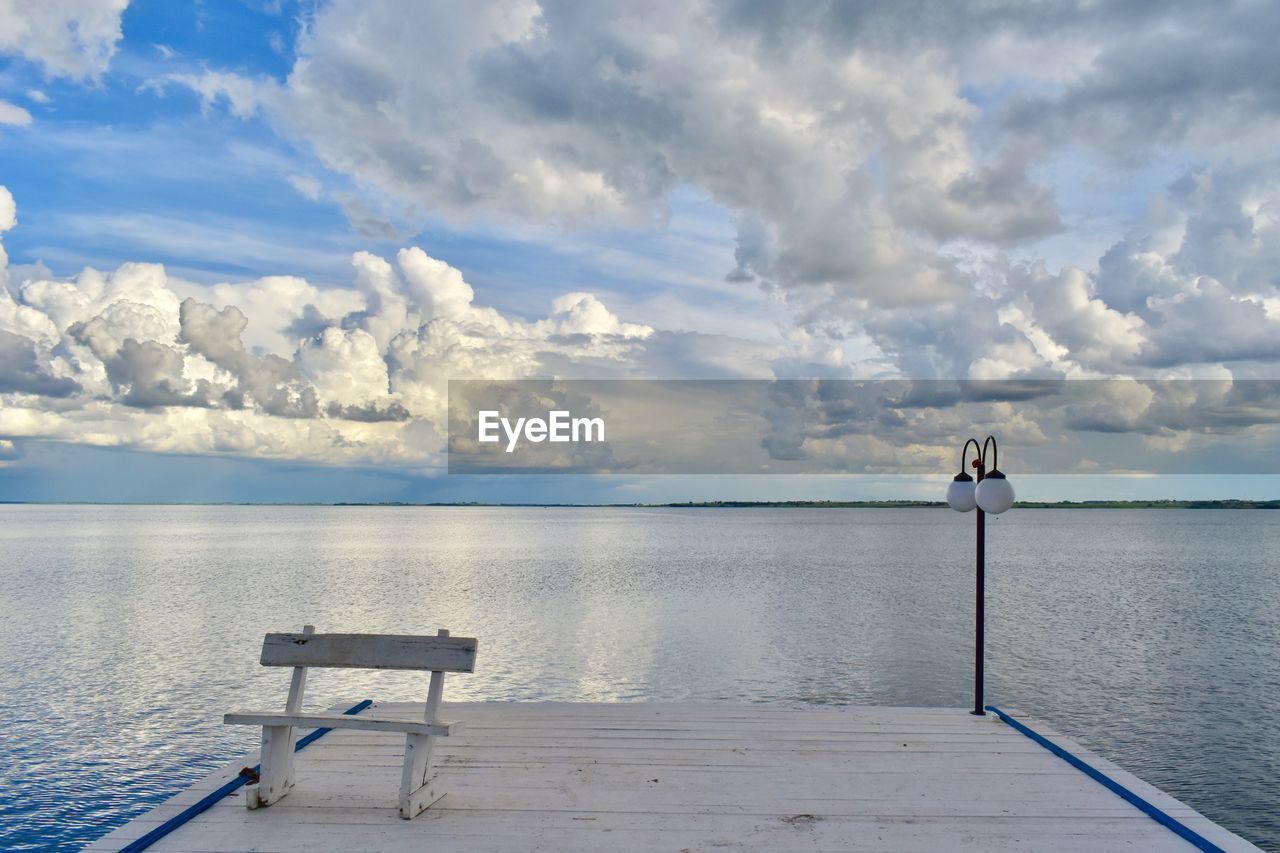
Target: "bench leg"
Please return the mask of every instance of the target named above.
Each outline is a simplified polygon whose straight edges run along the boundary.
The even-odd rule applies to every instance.
[[[246,789],[246,806],[251,809],[268,806],[284,797],[294,783],[294,744],[292,726],[263,726],[260,775],[259,783]]]
[[[430,761],[434,737],[426,735],[408,734],[406,738],[405,754],[399,800],[400,817],[404,819],[412,819],[444,796],[444,792],[438,789],[435,778],[430,775]]]

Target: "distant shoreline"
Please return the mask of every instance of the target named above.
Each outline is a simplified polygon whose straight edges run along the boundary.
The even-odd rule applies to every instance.
[[[947,508],[947,503],[939,501],[886,500],[864,500],[860,501],[703,501],[663,503],[610,503],[604,504],[548,503],[430,502],[341,502],[319,503],[278,502],[125,502],[56,501],[0,501],[0,506],[207,506],[354,507],[479,507],[508,508],[655,508],[678,509],[747,509],[751,508],[796,509],[836,509],[859,508],[888,509],[921,508]],[[1077,501],[1028,501],[1015,503],[1015,508],[1032,509],[1280,509],[1280,500],[1251,500],[1227,499],[1223,500]]]
[[[1225,500],[1088,501],[1027,501],[1014,503],[1015,508],[1035,509],[1052,508],[1075,509],[1280,509],[1280,500],[1261,501],[1229,499]],[[947,503],[940,501],[790,501],[770,502],[730,501],[672,503],[643,506],[657,506],[669,508],[947,508]]]

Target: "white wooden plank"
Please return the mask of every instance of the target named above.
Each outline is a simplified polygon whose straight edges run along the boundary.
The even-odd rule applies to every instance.
[[[799,751],[755,750],[727,753],[717,750],[653,749],[638,754],[635,750],[619,751],[601,747],[574,753],[552,752],[514,747],[508,751],[478,756],[468,747],[449,748],[441,745],[436,751],[438,766],[461,772],[477,769],[523,768],[535,763],[544,766],[581,766],[586,763],[626,767],[651,767],[657,769],[699,768],[709,772],[738,772],[779,769],[800,765],[817,771],[856,772],[867,774],[886,772],[924,772],[934,768],[943,760],[952,771],[980,774],[1071,775],[1079,772],[1059,761],[1062,766],[1046,765],[1038,754],[1001,752],[997,760],[990,753],[955,752],[948,754],[933,752],[878,752],[836,753],[820,750]],[[361,767],[399,768],[402,756],[395,750],[333,746],[314,758],[317,767],[349,772]]]
[[[264,666],[330,667],[461,672],[473,672],[478,642],[475,638],[403,635],[271,633],[265,637],[260,660]]]
[[[832,844],[858,842],[855,849],[886,851],[980,850],[1091,851],[1125,850],[1188,851],[1186,843],[1146,819],[1093,817],[1069,820],[1058,818],[911,818],[784,815],[668,815],[589,813],[522,813],[500,810],[460,813],[441,808],[408,825],[424,828],[414,835],[391,828],[395,810],[325,810],[304,822],[224,823],[203,826],[200,833],[177,833],[156,846],[155,850],[239,851],[244,850],[352,850],[381,851],[405,849],[492,851],[637,849],[662,850],[725,848],[783,850],[845,849]],[[141,832],[123,835],[91,849],[116,849]],[[780,833],[782,827],[816,828],[808,837]],[[1223,849],[1244,851],[1256,849],[1226,843]],[[639,827],[627,826],[633,821],[642,821]]]
[[[281,826],[259,827],[248,825],[218,827],[198,837],[185,839],[176,835],[153,848],[158,851],[212,851],[243,850],[300,851],[323,849],[366,850],[499,851],[660,851],[729,849],[810,852],[817,850],[907,851],[974,850],[1108,853],[1112,851],[1143,851],[1147,853],[1186,853],[1188,846],[1173,834],[1155,835],[1133,821],[1076,821],[971,822],[823,817],[800,815],[778,815],[769,817],[691,816],[686,822],[672,822],[667,816],[601,815],[556,816],[487,812],[460,820],[452,813],[442,812],[442,819],[413,822],[422,832],[409,835],[387,824],[321,824],[302,834]]]

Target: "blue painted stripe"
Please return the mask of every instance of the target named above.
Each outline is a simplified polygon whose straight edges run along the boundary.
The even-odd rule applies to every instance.
[[[1208,853],[1227,853],[1223,849],[1135,793],[1012,717],[997,707],[988,705],[985,709],[998,715],[1001,720],[1139,809],[1150,817],[1199,849]]]
[[[121,849],[121,853],[135,853],[146,849],[159,840],[211,807],[219,801],[249,782],[249,776],[240,775],[209,794],[197,802]],[[319,728],[296,741],[295,752],[299,751],[329,732],[332,728]],[[356,715],[372,705],[372,700],[366,699],[343,712],[344,715]],[[254,766],[253,772],[260,772],[260,764]]]

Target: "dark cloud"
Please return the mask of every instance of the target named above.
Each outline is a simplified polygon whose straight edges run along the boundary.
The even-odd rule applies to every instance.
[[[192,382],[184,376],[185,361],[182,352],[175,347],[153,341],[139,341],[131,337],[115,346],[107,323],[101,316],[87,322],[78,322],[68,329],[69,336],[74,340],[89,347],[101,361],[111,384],[125,405],[140,408],[175,406],[211,407],[218,404],[218,391],[206,380]]]
[[[398,422],[408,420],[411,416],[408,410],[398,402],[394,402],[384,407],[380,407],[375,402],[371,401],[361,405],[342,405],[336,402],[331,402],[326,408],[327,417],[370,423],[385,422]]]
[[[1274,33],[1280,30],[1280,8],[1273,3],[1230,2],[1218,4],[1149,4],[1143,13],[1132,16],[1122,38],[1104,39],[1089,71],[1054,95],[1017,97],[1007,116],[1008,127],[1054,144],[1066,139],[1103,148],[1122,162],[1150,158],[1156,147],[1206,140],[1231,145],[1273,123],[1280,108],[1280,66],[1274,60]]]
[[[302,377],[294,363],[274,354],[256,355],[246,352],[240,336],[249,322],[243,313],[233,305],[220,310],[190,298],[182,302],[180,312],[181,331],[179,339],[190,347],[191,351],[202,355],[234,376],[236,381],[235,392],[227,397],[239,407],[253,403],[267,414],[292,418],[316,418],[319,414],[318,392]]]
[[[190,381],[183,377],[184,355],[175,348],[151,341],[139,342],[130,338],[124,341],[119,351],[104,360],[108,375],[116,389],[122,393],[121,400],[124,404],[141,408],[164,406],[184,406],[207,407],[215,405],[217,396],[214,387],[206,380]]]
[[[72,379],[56,376],[51,373],[49,367],[41,357],[35,342],[25,337],[0,329],[0,392],[9,391],[55,397],[66,397],[81,391],[81,386]]]
[[[338,323],[330,318],[325,317],[313,304],[309,303],[303,307],[301,315],[285,328],[285,333],[295,339],[304,339],[317,337],[325,329]]]

